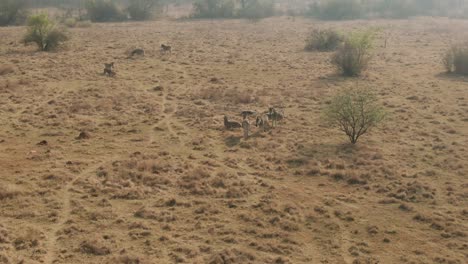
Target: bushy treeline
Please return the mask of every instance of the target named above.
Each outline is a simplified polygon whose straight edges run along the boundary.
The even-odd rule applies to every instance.
[[[94,22],[106,22],[132,20],[148,20],[163,9],[163,5],[167,4],[169,0],[0,0],[0,26],[22,24],[26,21],[28,9],[33,8],[47,7],[51,6],[61,8],[66,11],[62,18],[62,22],[73,19],[80,20],[90,20]]]
[[[192,15],[193,18],[237,18],[260,19],[273,16],[275,12],[274,3],[270,0],[195,0],[193,5],[194,9]]]
[[[27,15],[25,9],[26,2],[23,0],[0,0],[0,26],[12,25],[17,24],[23,23],[26,19]]]
[[[146,20],[151,19],[163,2],[162,0],[128,0],[123,3],[119,5],[116,1],[106,0],[87,0],[85,6],[88,15],[90,20],[94,22],[102,22],[123,21],[128,19],[135,20]]]
[[[407,18],[413,16],[440,16],[465,17],[468,13],[468,0],[321,0],[317,0],[311,4],[306,14],[324,20],[345,20],[365,18]]]

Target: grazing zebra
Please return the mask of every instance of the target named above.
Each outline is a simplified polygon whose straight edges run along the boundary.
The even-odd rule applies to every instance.
[[[226,129],[230,130],[236,128],[241,128],[241,124],[237,122],[233,121],[229,121],[227,116],[225,114],[224,119],[224,125]]]
[[[268,129],[270,125],[269,124],[269,119],[268,114],[263,114],[261,115],[256,117],[256,124],[255,122],[256,127],[258,127],[262,128],[264,132]]]
[[[115,76],[115,72],[113,70],[114,66],[114,62],[110,63],[106,63],[104,64],[105,66],[104,71],[104,75],[113,76]]]
[[[172,47],[168,45],[162,44],[161,45],[161,50],[160,48],[161,54],[165,54],[167,52],[172,53]]]
[[[271,107],[270,106],[268,113],[267,113],[269,120],[271,120],[272,127],[273,127],[278,124],[277,123],[278,121],[282,121],[284,118],[284,113],[282,110],[281,112],[276,110],[275,108]]]
[[[249,136],[250,125],[250,121],[249,123],[248,119],[244,119],[242,123],[242,127],[244,132],[244,140],[247,140]]]

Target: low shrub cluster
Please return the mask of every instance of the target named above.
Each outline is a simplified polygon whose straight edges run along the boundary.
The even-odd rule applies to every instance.
[[[28,28],[27,32],[23,40],[25,44],[34,43],[38,46],[39,50],[44,51],[51,51],[57,48],[59,45],[68,40],[68,37],[63,30],[57,27],[56,23],[50,20],[48,16],[44,14],[30,16],[27,23]]]
[[[306,41],[305,51],[331,51],[337,49],[344,39],[342,35],[335,31],[331,29],[314,29],[310,34]]]
[[[362,71],[366,69],[371,58],[371,51],[373,46],[373,42],[375,37],[375,30],[368,30],[366,31],[353,33],[346,37],[344,43],[335,53],[332,58],[332,63],[346,76],[359,76]]]
[[[452,45],[446,52],[443,57],[443,63],[448,73],[452,73],[452,72],[463,75],[468,75],[468,43],[466,44],[462,44]]]

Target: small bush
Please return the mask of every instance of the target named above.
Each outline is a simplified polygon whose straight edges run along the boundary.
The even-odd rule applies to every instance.
[[[90,20],[94,22],[109,22],[122,21],[126,19],[126,15],[121,11],[113,1],[107,0],[88,0],[85,7],[87,11]]]
[[[378,104],[375,95],[369,91],[364,89],[352,89],[350,90],[346,90],[338,94],[332,99],[330,104],[325,108],[325,118],[330,124],[337,127],[347,135],[351,143],[355,144],[361,136],[368,132],[372,128],[379,124],[385,118],[385,113],[383,107]]]
[[[73,28],[77,26],[77,20],[74,18],[68,18],[66,19],[65,19],[63,23],[66,24],[64,25],[70,28]]]
[[[339,33],[333,30],[329,29],[324,30],[318,29],[314,29],[306,41],[306,45],[305,50],[308,51],[331,51],[337,49],[342,42],[344,38]]]
[[[347,20],[358,19],[364,16],[364,9],[358,0],[329,0],[319,4],[315,2],[310,7],[308,14],[323,20]]]
[[[332,63],[346,76],[359,76],[364,69],[366,69],[371,58],[371,51],[373,44],[375,36],[375,31],[371,30],[366,31],[353,33],[345,39],[344,44],[337,50],[332,59]]]
[[[26,13],[24,9],[26,1],[24,0],[0,0],[0,26],[5,26],[7,25],[18,24],[25,21]]]
[[[140,21],[147,20],[151,19],[155,10],[156,6],[158,5],[160,1],[158,0],[130,0],[129,3],[129,7],[128,5],[127,11],[131,19]]]
[[[239,10],[238,15],[240,17],[255,20],[273,16],[275,12],[273,2],[272,2],[268,0],[250,0],[244,2],[243,7]]]
[[[62,43],[69,39],[66,34],[56,26],[56,24],[49,19],[47,15],[43,14],[31,16],[28,20],[28,27],[27,32],[23,40],[25,44],[34,43],[38,46],[39,50],[44,51],[50,51],[55,49]]]
[[[194,11],[192,15],[193,18],[233,18],[235,15],[235,4],[233,0],[198,0],[193,4],[194,8]]]
[[[468,44],[463,44],[465,45],[453,45],[445,54],[443,58],[443,63],[448,73],[454,72],[458,74],[464,75],[468,75]]]

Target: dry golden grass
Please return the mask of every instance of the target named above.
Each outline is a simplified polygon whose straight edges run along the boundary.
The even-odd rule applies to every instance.
[[[386,31],[377,40],[374,57],[359,83],[375,90],[389,114],[387,122],[363,137],[356,146],[347,145],[344,134],[323,124],[321,111],[335,91],[356,85],[357,79],[340,78],[329,61],[329,54],[303,51],[304,42],[315,22],[301,19],[272,18],[253,23],[239,20],[221,21],[165,21],[112,24],[96,24],[91,27],[69,29],[73,36],[65,50],[53,53],[36,53],[33,47],[9,45],[21,38],[25,29],[18,27],[0,28],[0,60],[7,65],[14,65],[14,71],[0,77],[0,263],[348,263],[463,263],[467,256],[468,190],[468,102],[466,78],[444,74],[439,54],[448,46],[447,39],[464,38],[458,32],[468,32],[468,21],[432,19],[362,21],[324,24],[344,32],[364,27],[379,26]],[[223,130],[223,114],[240,121],[241,110],[265,111],[271,105],[285,107],[286,121],[265,133],[254,127],[251,138],[244,142],[241,130]],[[124,52],[134,47],[144,48],[145,57],[129,60]],[[117,74],[114,79],[102,75],[103,63],[113,62]],[[170,44],[174,49],[171,55],[159,55],[160,43]],[[384,49],[384,35],[390,36]]]

